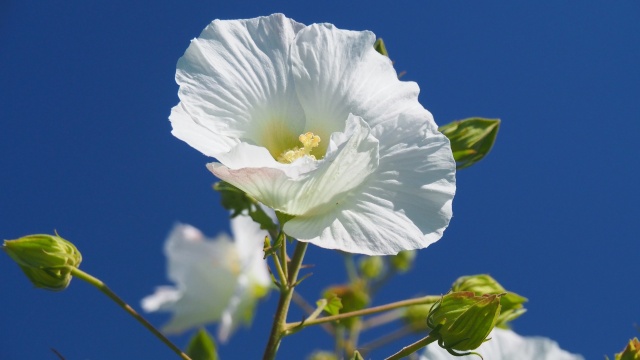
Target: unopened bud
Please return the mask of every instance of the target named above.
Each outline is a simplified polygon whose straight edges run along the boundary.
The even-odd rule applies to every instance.
[[[640,342],[637,338],[633,338],[635,339],[630,340],[626,347],[622,352],[615,355],[615,360],[636,360],[640,359]]]
[[[405,308],[402,318],[403,322],[409,326],[412,330],[418,332],[428,330],[429,328],[426,323],[427,318],[434,303],[429,303],[427,304],[422,304],[409,306]]]
[[[356,282],[349,285],[341,285],[333,286],[325,290],[324,294],[326,295],[323,297],[329,299],[336,296],[340,298],[342,306],[339,313],[345,313],[364,309],[368,306],[371,300],[363,282]],[[351,328],[357,320],[357,317],[340,320],[340,324],[345,326],[347,328]]]
[[[473,350],[479,347],[485,340],[494,327],[500,313],[500,295],[487,295],[477,296],[472,292],[455,292],[444,295],[432,308],[427,320],[427,324],[432,330],[429,336],[436,337],[440,346],[450,351],[456,350],[461,351]]]
[[[327,351],[317,351],[313,353],[306,359],[309,360],[338,360],[337,356],[331,352]]]
[[[502,328],[508,328],[509,322],[524,314],[526,310],[523,305],[528,299],[515,293],[506,291],[497,281],[487,274],[480,274],[478,275],[464,276],[457,279],[452,286],[451,292],[470,291],[476,295],[495,294],[505,294],[500,297],[501,311],[497,321],[496,326]]]
[[[390,263],[392,268],[397,272],[402,273],[408,271],[412,266],[416,257],[417,252],[414,250],[406,250],[398,252],[398,254],[390,257]]]
[[[382,257],[376,256],[365,256],[361,258],[359,263],[360,271],[363,276],[368,279],[373,279],[377,278],[382,274],[385,269],[385,265]]]
[[[72,269],[78,267],[82,259],[81,255],[74,245],[68,241],[56,235],[37,234],[27,236],[14,240],[5,240],[3,248],[12,259],[17,262],[20,267],[30,280],[37,287],[54,291],[64,290],[69,284],[72,278],[71,273]]]

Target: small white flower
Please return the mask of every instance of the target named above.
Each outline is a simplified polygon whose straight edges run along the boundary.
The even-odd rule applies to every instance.
[[[489,336],[490,340],[482,344],[479,348],[473,351],[482,355],[484,359],[489,360],[583,360],[582,356],[573,354],[561,349],[555,341],[542,337],[523,337],[510,330],[495,328]],[[467,360],[475,360],[480,358],[474,355],[469,355],[461,357],[457,357],[450,355],[447,351],[433,343],[428,345],[419,360],[448,360],[452,359]]]
[[[330,24],[303,25],[279,13],[270,16],[244,20],[214,21],[194,40],[178,63],[176,77],[181,102],[173,109],[170,117],[174,135],[217,161],[207,166],[218,177],[236,186],[269,207],[293,217],[282,228],[290,236],[322,247],[372,255],[393,254],[405,250],[424,248],[440,238],[451,217],[451,204],[455,191],[455,165],[448,139],[438,131],[432,115],[418,103],[419,88],[416,83],[399,81],[390,60],[374,51],[375,35],[368,31],[357,32],[338,29]]]
[[[180,333],[191,328],[213,322],[220,322],[218,334],[219,340],[225,342],[240,323],[250,323],[256,301],[267,293],[270,282],[267,266],[264,260],[262,247],[266,233],[247,216],[240,215],[230,221],[235,240],[223,233],[214,239],[206,239],[199,230],[189,225],[177,224],[167,239],[164,250],[168,261],[168,278],[175,283],[176,287],[166,286],[158,287],[153,295],[145,297],[142,301],[142,307],[146,312],[163,311],[174,313],[171,319],[161,330],[168,334]]]

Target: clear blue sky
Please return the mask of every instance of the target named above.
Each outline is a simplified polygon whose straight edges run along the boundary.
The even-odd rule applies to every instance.
[[[502,118],[502,127],[491,155],[481,163],[459,173],[452,224],[438,243],[419,253],[418,265],[410,274],[396,278],[375,302],[379,304],[420,294],[445,292],[457,276],[489,272],[509,289],[529,298],[528,312],[513,325],[520,334],[549,336],[564,348],[596,360],[620,350],[629,338],[640,335],[633,325],[640,322],[638,275],[639,235],[638,136],[640,128],[640,1],[472,1],[410,2],[368,1],[285,2],[281,1],[0,1],[0,238],[11,239],[25,234],[57,231],[76,244],[84,256],[83,269],[101,278],[133,305],[166,281],[162,242],[176,220],[193,224],[211,236],[228,228],[226,216],[210,186],[215,180],[204,166],[208,159],[170,134],[169,111],[178,101],[174,66],[189,44],[212,19],[246,18],[280,12],[302,23],[331,22],[344,29],[371,30],[384,39],[398,70],[407,70],[406,80],[416,81],[421,89],[420,100],[440,124],[472,116]],[[56,359],[48,348],[55,348],[68,359],[173,359],[175,355],[88,284],[75,281],[62,294],[35,290],[6,255],[0,254],[0,359]],[[277,298],[274,293],[260,305],[252,330],[240,330],[220,352],[223,359],[260,358]],[[314,300],[326,284],[346,280],[338,254],[312,246],[307,260],[315,264],[314,275],[303,284],[300,292]],[[280,358],[302,359],[312,345],[331,349],[331,339],[318,330],[308,330],[283,341]],[[150,320],[160,326],[168,317],[154,314]],[[184,347],[188,336],[173,338]],[[373,356],[389,355],[391,349]]]

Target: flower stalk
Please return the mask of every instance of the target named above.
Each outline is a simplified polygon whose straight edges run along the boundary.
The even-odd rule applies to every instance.
[[[100,280],[77,268],[73,268],[71,271],[71,275],[77,278],[85,281],[97,288],[115,302],[129,314],[133,317],[152,333],[173,351],[184,360],[192,360],[189,356],[184,353],[158,330],[139,314]]]
[[[440,296],[426,296],[418,298],[399,301],[387,304],[369,308],[345,313],[331,316],[327,316],[311,320],[286,324],[287,335],[294,333],[306,327],[331,322],[338,321],[354,317],[374,314],[405,307],[415,305],[434,303],[440,299]]]
[[[298,241],[290,262],[283,264],[284,271],[280,275],[286,275],[281,280],[280,296],[274,319],[268,341],[264,352],[263,359],[268,360],[275,359],[276,354],[283,337],[289,334],[286,331],[287,325],[286,320],[291,301],[294,293],[294,289],[298,282],[298,276],[307,247],[308,243]],[[280,253],[283,259],[286,259],[286,238],[281,243]],[[278,261],[278,253],[273,253],[274,261]]]
[[[384,360],[398,360],[410,355],[414,353],[420,349],[436,341],[438,339],[429,335],[405,347],[398,352],[387,358]]]

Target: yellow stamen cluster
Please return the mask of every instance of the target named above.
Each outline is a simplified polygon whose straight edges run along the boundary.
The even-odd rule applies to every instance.
[[[315,156],[310,154],[314,147],[315,148],[318,147],[321,140],[319,136],[316,135],[311,132],[308,132],[299,136],[299,141],[302,143],[303,147],[296,147],[292,149],[284,151],[276,160],[282,163],[291,163],[300,158],[304,156],[308,156],[315,160]]]

